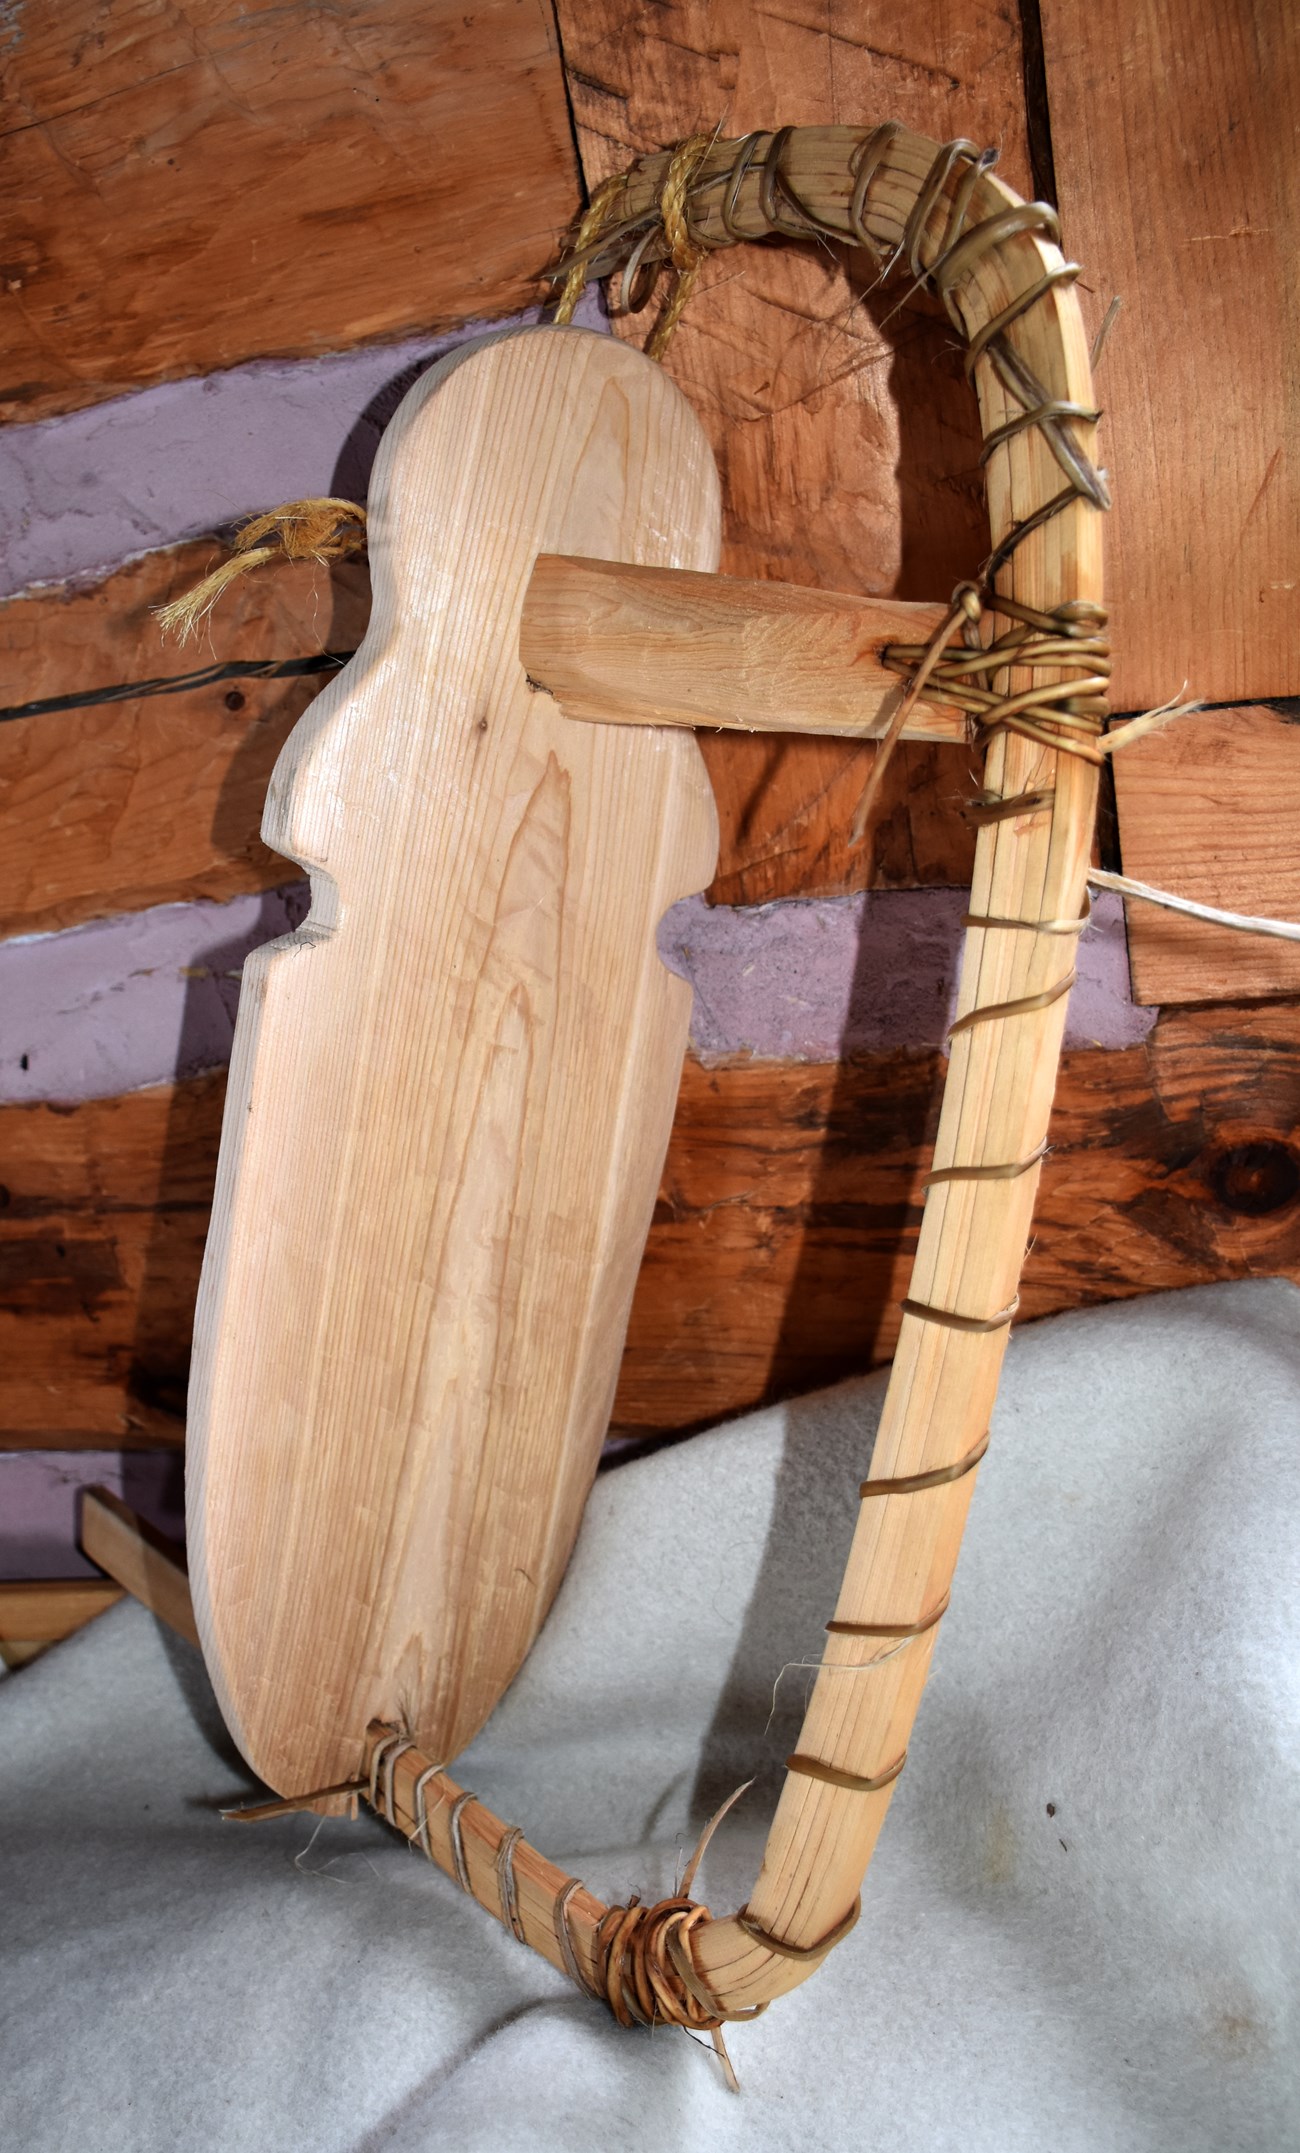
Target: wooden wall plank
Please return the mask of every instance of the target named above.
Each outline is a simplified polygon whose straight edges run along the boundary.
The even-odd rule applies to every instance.
[[[258,834],[269,774],[285,737],[323,681],[312,678],[230,681],[188,692],[0,723],[0,799],[4,800],[0,866],[0,936],[43,931],[146,906],[198,897],[218,899],[299,879],[300,871],[262,845]],[[150,608],[190,586],[221,554],[207,541],[142,556],[91,587],[54,587],[0,604],[0,635],[9,692],[23,702],[194,669],[215,660],[293,657],[356,647],[369,614],[369,575],[363,562],[274,564],[232,586],[223,598],[218,630],[184,648],[163,642]]]
[[[669,1428],[734,1412],[770,1396],[789,1395],[890,1358],[920,1221],[920,1185],[937,1115],[943,1062],[930,1055],[870,1057],[837,1067],[753,1063],[709,1071],[688,1063],[658,1211],[637,1293],[614,1417],[628,1426]],[[1113,1052],[1077,1050],[1065,1054],[1021,1294],[1024,1317],[1218,1278],[1300,1272],[1300,1008],[1170,1013],[1145,1046]]]
[[[1277,119],[1300,104],[1300,14],[1280,0],[1180,0],[1043,0],[1042,17],[1055,169],[1067,246],[1087,267],[1084,308],[1094,328],[1114,292],[1126,306],[1105,351],[1097,388],[1107,413],[1103,450],[1115,484],[1115,508],[1107,528],[1107,582],[1116,652],[1115,708],[1141,708],[1177,694],[1184,677],[1207,700],[1231,702],[1291,693],[1299,687],[1293,654],[1300,636],[1300,405],[1293,392],[1290,357],[1300,338],[1300,295],[1293,270],[1300,239],[1300,179],[1291,134]]]
[[[173,1087],[165,1086],[72,1107],[42,1106],[0,1108],[0,1443],[12,1448],[147,1448],[182,1440],[193,1306],[210,1210],[225,1086],[224,1072]]]
[[[890,1053],[842,1065],[741,1062],[710,1070],[688,1060],[659,1201],[636,1297],[614,1416],[621,1431],[680,1430],[887,1359],[919,1225],[920,1185],[938,1106],[943,1063],[936,1054]],[[0,1442],[10,1447],[91,1447],[179,1439],[191,1316],[216,1156],[224,1080],[211,1077],[60,1112],[43,1106],[0,1109],[0,1148],[9,1200],[0,1213]],[[1074,1050],[1065,1056],[1022,1296],[1025,1316],[1226,1277],[1300,1273],[1300,1005],[1166,1012],[1146,1045],[1118,1051]]]
[[[1113,760],[1124,872],[1162,889],[1220,908],[1300,922],[1300,855],[1295,834],[1300,822],[1300,705],[1256,706],[1204,711],[1127,749]],[[1222,1001],[1300,993],[1300,944],[1244,934],[1135,903],[1128,906],[1128,936],[1135,998],[1142,1003]]]
[[[945,597],[988,551],[975,408],[947,327],[910,309],[883,335],[880,324],[899,296],[867,293],[873,270],[831,259],[823,249],[783,243],[722,254],[706,270],[666,360],[708,428],[723,472],[725,571],[919,600]],[[592,185],[642,151],[714,123],[737,135],[754,126],[898,119],[941,138],[964,135],[999,144],[1009,182],[1030,188],[1018,17],[995,0],[946,0],[920,11],[906,0],[835,0],[814,10],[763,0],[559,0],[558,13],[585,174]],[[895,759],[867,843],[850,855],[845,839],[874,749],[780,738],[704,742],[719,805],[723,844],[715,900],[743,904],[858,887],[969,881],[971,843],[950,802],[971,789],[966,751],[912,746]],[[648,318],[617,324],[620,333],[644,339]]]
[[[535,280],[577,203],[576,168],[552,13],[545,0],[339,0],[327,9],[201,0],[180,10],[159,0],[67,0],[58,8],[13,10],[0,33],[5,79],[0,112],[8,214],[0,295],[0,416],[43,417],[153,381],[226,367],[257,356],[311,353],[502,314],[537,298]]]

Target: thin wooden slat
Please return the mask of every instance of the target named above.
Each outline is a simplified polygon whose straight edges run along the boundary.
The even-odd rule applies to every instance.
[[[784,730],[869,738],[883,734],[903,696],[903,681],[880,661],[886,645],[925,643],[944,617],[945,608],[850,596],[789,585],[541,555],[525,595],[519,653],[531,680],[554,696],[567,717],[603,722],[714,727],[768,733]],[[920,701],[909,715],[901,737],[966,742],[970,731],[964,714],[952,705]]]
[[[726,573],[919,601],[943,600],[989,550],[975,413],[948,324],[908,309],[881,331],[899,296],[869,293],[874,267],[821,248],[781,244],[731,252],[710,263],[665,362],[700,413],[720,462]],[[559,0],[558,12],[585,175],[591,185],[644,151],[720,121],[729,135],[757,126],[896,119],[941,138],[964,135],[1001,146],[1002,171],[1012,186],[1030,190],[1018,20],[990,0],[946,0],[920,11],[907,0],[874,0],[869,12],[847,0],[804,11],[770,0]],[[906,744],[893,759],[863,846],[850,852],[846,838],[874,750],[835,741],[758,737],[702,741],[718,803],[723,843],[711,897],[735,905],[856,888],[970,883],[974,845],[955,808],[972,790],[970,756],[960,749]],[[644,339],[649,316],[615,322],[616,333]]]
[[[65,1580],[0,1582],[0,1647],[55,1642],[74,1633],[123,1597],[121,1587],[111,1582],[88,1578]]]
[[[0,296],[0,416],[41,417],[157,380],[223,368],[254,357],[316,352],[507,313],[536,297],[535,277],[576,205],[576,171],[553,19],[545,0],[485,0],[471,10],[447,0],[345,0],[325,10],[207,0],[181,11],[155,0],[74,0],[57,8],[21,10],[6,27],[0,118],[9,205]]]
[[[232,680],[192,691],[13,720],[0,724],[0,936],[45,931],[128,910],[199,897],[218,899],[299,879],[300,870],[261,843],[259,827],[271,770],[292,724],[320,691],[321,676]],[[285,659],[356,647],[369,614],[369,575],[364,563],[275,563],[235,584],[223,597],[218,636],[183,649],[162,640],[152,608],[191,586],[221,555],[214,543],[203,541],[142,556],[91,586],[56,586],[0,604],[0,637],[8,699],[23,703],[194,670],[215,660]]]
[[[1300,857],[1295,834],[1300,822],[1300,710],[1256,705],[1201,712],[1138,743],[1115,757],[1114,768],[1124,872],[1144,882],[1217,908],[1300,922]],[[1300,992],[1300,945],[1223,928],[1134,901],[1128,905],[1128,936],[1135,997],[1144,1003],[1227,1001]]]
[[[82,1546],[87,1556],[189,1643],[199,1645],[183,1551],[105,1488],[87,1489],[82,1502]]]
[[[1043,33],[1058,202],[1071,250],[1088,267],[1082,303],[1094,330],[1113,293],[1125,301],[1099,371],[1098,394],[1106,409],[1105,457],[1115,483],[1115,509],[1107,528],[1107,583],[1116,652],[1115,708],[1142,708],[1177,694],[1184,679],[1209,701],[1230,702],[1294,693],[1300,625],[1300,408],[1288,382],[1287,359],[1298,336],[1295,260],[1300,240],[1300,185],[1292,135],[1278,120],[1300,104],[1300,14],[1277,0],[1242,0],[1228,8],[1209,0],[1042,1]]]
[[[620,1431],[683,1430],[881,1361],[891,1353],[919,1220],[920,1182],[933,1138],[943,1061],[932,1053],[871,1054],[844,1066],[741,1062],[710,1070],[688,1059],[661,1188],[633,1307],[613,1418]],[[1300,1006],[1167,1012],[1145,1048],[1071,1051],[1064,1059],[1022,1294],[1026,1316],[1225,1277],[1300,1273]],[[41,1158],[0,1211],[0,1266],[9,1280],[31,1271],[30,1234],[69,1252],[97,1243],[124,1274],[111,1294],[81,1300],[64,1273],[31,1278],[19,1310],[11,1286],[0,1321],[0,1443],[74,1448],[180,1432],[155,1412],[146,1435],[134,1382],[183,1405],[190,1326],[220,1127],[222,1079],[207,1078],[54,1113],[44,1107],[0,1109],[0,1148],[12,1159],[40,1149]],[[147,1208],[131,1209],[131,1182]]]

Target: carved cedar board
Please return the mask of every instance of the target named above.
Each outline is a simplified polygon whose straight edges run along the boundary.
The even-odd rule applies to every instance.
[[[659,963],[654,930],[667,906],[710,879],[717,825],[700,755],[690,735],[573,724],[527,685],[517,650],[519,606],[536,554],[547,550],[712,570],[720,541],[713,457],[687,403],[658,367],[609,338],[545,328],[496,339],[445,360],[415,387],[388,432],[371,494],[372,624],[358,656],[300,720],[274,771],[263,828],[267,843],[312,869],[313,910],[305,926],[246,965],[211,1229],[201,1283],[189,1412],[189,1531],[196,1611],[210,1670],[232,1730],[253,1767],[282,1793],[300,1793],[354,1774],[372,1715],[402,1719],[428,1754],[452,1759],[477,1730],[524,1657],[561,1578],[607,1425],[630,1302],[670,1128],[687,1031],[690,991]]]

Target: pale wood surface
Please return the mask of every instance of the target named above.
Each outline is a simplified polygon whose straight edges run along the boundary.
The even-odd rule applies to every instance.
[[[82,1501],[81,1542],[84,1553],[112,1578],[191,1644],[200,1644],[183,1552],[105,1488],[87,1489]]]
[[[22,1582],[0,1582],[0,1646],[46,1644],[70,1635],[122,1598],[122,1588],[113,1583],[91,1578]]]
[[[1124,872],[1159,888],[1223,909],[1300,922],[1300,728],[1295,710],[1256,706],[1202,711],[1139,742],[1113,758]],[[1144,1003],[1227,1001],[1300,992],[1300,946],[1280,940],[1248,935],[1134,902],[1127,906],[1129,948],[1136,999]]]
[[[578,719],[878,737],[886,729],[903,696],[903,681],[880,662],[884,645],[924,643],[944,616],[945,608],[808,590],[797,586],[540,556],[527,590],[521,624],[520,653],[530,678],[554,696],[567,716]],[[959,709],[922,702],[911,712],[901,737],[966,742],[969,728]]]
[[[680,1431],[875,1364],[891,1354],[920,1216],[920,1185],[936,1126],[944,1070],[941,1056],[897,1050],[863,1055],[842,1066],[743,1061],[707,1069],[688,1057],[646,1251],[638,1279],[612,1414],[619,1432]],[[0,1209],[0,1271],[23,1284],[0,1309],[0,1448],[155,1446],[180,1439],[193,1307],[214,1177],[225,1078],[213,1075],[58,1112],[27,1105],[0,1109],[8,1205]],[[1071,1050],[1062,1063],[1021,1298],[1027,1316],[1231,1276],[1300,1275],[1300,1007],[1283,1004],[1166,1012],[1148,1044],[1121,1051]]]
[[[727,573],[924,602],[944,599],[989,550],[977,418],[950,327],[931,310],[897,307],[898,291],[870,292],[876,271],[860,254],[777,242],[712,258],[667,354],[666,365],[699,412],[719,460],[724,500],[723,566]],[[962,135],[1001,146],[1001,171],[1013,187],[1031,193],[1018,14],[994,1],[837,0],[802,10],[779,0],[557,0],[584,175],[592,185],[642,152],[716,124],[729,136],[774,122],[867,124],[891,116],[941,140]],[[957,749],[907,744],[894,756],[864,844],[851,851],[846,838],[875,750],[840,740],[760,737],[701,741],[720,810],[721,852],[711,895],[720,903],[759,904],[784,896],[927,883],[969,886],[974,856],[969,831],[944,804],[967,784],[969,760]],[[643,342],[652,316],[615,321],[615,333]]]
[[[197,1311],[188,1475],[191,1561],[204,1650],[232,1730],[253,1767],[282,1794],[346,1779],[372,1713],[402,1716],[439,1755],[463,1748],[518,1667],[559,1583],[608,1421],[626,1318],[666,1146],[688,1026],[690,992],[658,960],[654,930],[668,906],[709,879],[717,828],[699,753],[690,736],[573,726],[528,687],[518,656],[518,610],[538,550],[704,568],[717,561],[717,481],[706,442],[686,402],[654,364],[605,336],[538,329],[456,355],[420,381],[386,434],[369,504],[375,606],[363,650],[297,726],[273,777],[263,834],[313,871],[313,913],[298,935],[255,955],[245,970],[213,1217]]]
[[[1282,0],[1191,0],[1172,7],[1167,0],[1043,0],[1042,21],[1058,199],[1071,249],[1086,266],[1085,319],[1094,331],[1113,293],[1125,301],[1099,370],[1098,394],[1106,409],[1106,459],[1115,482],[1108,578],[1116,650],[1113,707],[1138,710],[1176,696],[1185,678],[1194,694],[1225,703],[1293,692],[1300,617],[1300,412],[1291,370],[1300,328],[1295,260],[1300,239],[1300,171],[1287,116],[1300,105],[1300,13]]]
[[[244,6],[213,0],[176,8],[161,0],[63,0],[59,7],[22,9],[5,26],[0,128],[8,207],[0,312],[4,419],[39,417],[157,380],[230,366],[253,357],[316,352],[507,313],[536,299],[535,278],[577,203],[575,161],[553,18],[545,0],[483,0],[471,10],[450,0],[341,0],[327,9]]]
[[[188,691],[0,723],[0,935],[42,932],[125,911],[192,898],[220,899],[285,883],[296,870],[260,840],[258,829],[271,771],[292,725],[322,688],[317,677],[229,680]],[[222,554],[214,542],[200,541],[143,555],[92,585],[54,586],[0,603],[0,636],[8,700],[27,702],[185,672],[219,661],[293,658],[358,646],[369,614],[370,586],[366,563],[347,559],[328,568],[280,560],[230,586],[211,634],[187,648],[161,643],[152,608],[192,587]]]

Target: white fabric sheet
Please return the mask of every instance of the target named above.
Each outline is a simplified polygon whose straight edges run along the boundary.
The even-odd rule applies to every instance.
[[[725,2092],[711,2056],[676,2030],[622,2032],[374,1820],[227,1825],[213,1811],[248,1784],[229,1752],[197,1659],[133,1605],[116,1610],[0,1688],[0,1791],[4,1848],[0,2136],[22,2153],[304,2153],[444,2147],[459,2153],[881,2148],[883,2153],[1261,2153],[1300,2145],[1296,2012],[1300,1814],[1296,1524],[1300,1501],[1300,1294],[1268,1281],[1167,1296],[1043,1324],[1016,1334],[934,1670],[855,1931],[807,1985],[731,2037],[743,2093]],[[765,1772],[709,1851],[701,1894],[728,1911],[747,1894],[774,1780],[834,1598],[884,1384],[873,1377],[755,1416],[601,1479],[562,1595],[529,1664],[457,1775],[598,1891],[664,1893],[709,1808],[757,1765]]]

